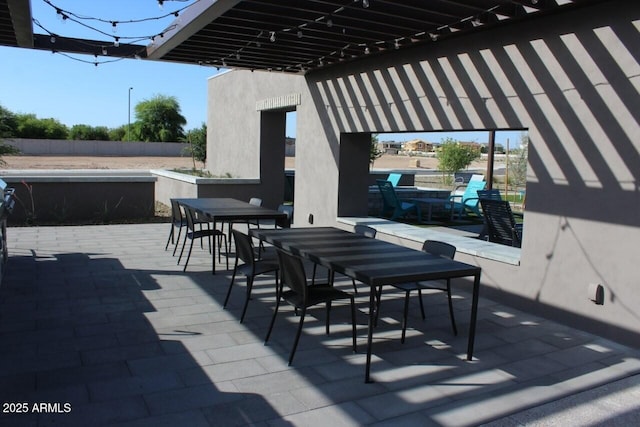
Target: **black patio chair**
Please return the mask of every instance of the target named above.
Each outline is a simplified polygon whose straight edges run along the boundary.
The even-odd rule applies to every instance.
[[[487,237],[487,241],[515,247],[521,247],[522,241],[522,224],[517,223],[511,209],[509,201],[503,200],[480,199],[482,210],[484,217]]]
[[[278,286],[278,273],[279,267],[277,259],[264,259],[257,256],[250,236],[237,230],[232,230],[232,234],[236,245],[236,259],[233,272],[232,277],[224,303],[224,309],[227,306],[235,280],[237,273],[243,274],[247,279],[245,303],[243,309],[240,320],[241,324],[243,322],[251,296],[254,279],[256,276],[268,273],[275,273],[276,285],[276,290]],[[242,264],[238,263],[242,260]]]
[[[211,239],[218,238],[218,263],[221,259],[221,243],[224,239],[225,250],[227,254],[227,269],[229,268],[228,261],[228,247],[226,235],[220,230],[210,227],[205,229],[200,226],[200,230],[196,230],[197,221],[195,212],[191,208],[185,207],[184,209],[187,226],[187,230],[179,257],[178,264],[180,263],[186,244],[187,239],[191,240],[190,246],[184,266],[183,271],[186,271],[192,250],[194,240],[199,239],[202,246],[202,239],[208,239],[209,245],[209,252],[211,253],[212,248],[211,243]],[[215,262],[214,258],[211,262]],[[212,273],[214,270],[212,267]]]
[[[186,219],[182,214],[182,210],[178,202],[174,200],[171,200],[171,205],[172,215],[170,232],[165,247],[166,251],[170,242],[175,245],[173,252],[174,256],[178,245],[174,243],[181,241],[180,240],[181,233],[183,227],[187,226]],[[176,227],[178,230],[178,235],[174,238]]]
[[[355,305],[353,295],[337,289],[329,284],[315,284],[309,287],[302,260],[291,254],[278,249],[277,253],[281,274],[281,280],[277,292],[275,309],[265,340],[265,344],[268,342],[277,316],[281,298],[295,307],[299,314],[300,320],[288,362],[291,366],[302,330],[307,308],[322,303],[326,303],[326,334],[329,335],[329,330],[331,303],[336,300],[349,299],[351,308],[352,338],[354,353],[356,349],[356,338]],[[284,290],[285,283],[290,290]]]
[[[425,314],[421,291],[429,289],[443,291],[447,293],[450,318],[454,335],[457,335],[457,329],[454,316],[451,292],[450,279],[447,279],[445,283],[441,281],[427,281],[392,284],[392,286],[405,292],[405,297],[403,315],[402,332],[401,343],[405,342],[408,313],[408,308],[411,291],[418,291],[419,300],[422,317],[425,320]],[[438,241],[428,240],[423,243],[422,250],[427,253],[451,259],[455,257],[456,247],[447,243]],[[382,285],[378,288],[376,317],[376,322],[380,311]]]

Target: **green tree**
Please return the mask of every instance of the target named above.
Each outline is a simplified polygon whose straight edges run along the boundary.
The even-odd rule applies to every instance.
[[[108,136],[110,141],[123,141],[126,139],[127,131],[127,125],[125,125],[118,127],[109,129],[108,134]]]
[[[376,160],[381,157],[384,153],[384,152],[378,149],[378,135],[376,134],[372,134],[371,136],[370,151],[369,157],[370,163],[370,165],[373,166],[375,161]]]
[[[194,170],[195,168],[195,160],[202,162],[204,167],[206,159],[207,128],[205,123],[202,123],[201,127],[193,129],[188,131],[185,138],[185,142],[189,142],[189,148],[188,146],[187,151],[194,161]]]
[[[0,138],[14,137],[16,133],[17,129],[17,122],[16,115],[12,112],[0,105]]]
[[[68,131],[67,127],[55,119],[51,118],[41,119],[37,118],[34,114],[18,114],[16,116],[17,122],[16,137],[22,138],[45,139],[67,139]]]
[[[481,157],[480,150],[470,145],[461,144],[456,140],[451,138],[447,138],[442,140],[441,146],[439,148],[436,155],[439,167],[443,174],[443,180],[446,180],[446,176],[450,176],[459,171],[466,168],[475,160]]]
[[[149,142],[155,141],[162,142],[173,142],[181,140],[184,136],[184,132],[183,127],[186,123],[186,119],[181,115],[179,103],[175,97],[161,95],[157,95],[150,99],[142,101],[135,106],[136,121],[135,126],[132,126],[132,136],[138,134],[139,140]]]
[[[76,124],[78,125],[73,125],[69,131],[69,139],[74,140],[109,140],[109,131],[107,127],[101,126],[93,127],[89,125],[83,124]]]
[[[524,132],[521,134],[520,147],[517,152],[517,157],[513,160],[508,158],[510,181],[517,187],[524,187],[526,183],[526,177],[528,157],[529,136]]]

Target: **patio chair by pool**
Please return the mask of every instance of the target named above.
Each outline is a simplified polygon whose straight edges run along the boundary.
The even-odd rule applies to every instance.
[[[488,241],[505,245],[516,247],[521,247],[522,239],[522,225],[516,223],[515,219],[510,207],[510,203],[504,200],[480,199],[485,221]]]
[[[450,278],[445,281],[432,281],[412,282],[397,284],[392,284],[392,286],[405,292],[401,342],[405,342],[408,313],[408,309],[411,291],[417,290],[418,294],[422,318],[425,319],[425,314],[421,291],[429,289],[434,290],[443,291],[447,293],[450,318],[454,335],[457,335],[457,329],[455,321],[451,296]],[[446,258],[453,259],[456,252],[456,247],[447,243],[438,241],[428,240],[423,243],[422,250],[427,253]],[[380,309],[382,286],[379,286],[377,293],[376,321],[379,314]]]
[[[387,181],[391,182],[391,183],[393,187],[397,187],[402,176],[402,174],[400,173],[390,173],[387,178]]]
[[[450,196],[449,200],[450,204],[446,208],[451,210],[451,217],[457,216],[461,218],[469,212],[473,213],[479,217],[482,217],[479,207],[479,199],[477,191],[485,188],[487,182],[475,180],[476,181],[469,181],[463,194],[462,195],[454,194]]]
[[[202,244],[202,239],[207,238],[209,241],[209,252],[211,252],[211,239],[217,237],[218,239],[218,260],[220,263],[221,253],[220,249],[222,240],[224,240],[225,250],[228,255],[228,251],[227,239],[224,233],[220,230],[213,228],[204,229],[201,226],[199,230],[195,230],[198,223],[196,219],[196,214],[193,209],[186,207],[184,208],[187,225],[187,229],[180,254],[178,260],[178,264],[180,263],[186,244],[187,239],[191,240],[189,249],[183,270],[186,271],[192,250],[194,240],[200,239]],[[227,269],[229,268],[228,263],[228,257],[227,255]],[[211,260],[214,264],[215,259]],[[212,273],[214,270],[212,267]]]
[[[329,284],[320,284],[308,285],[304,267],[301,259],[291,254],[278,249],[277,253],[281,274],[281,281],[277,292],[275,309],[265,340],[265,344],[268,342],[277,316],[281,298],[295,307],[300,319],[297,331],[291,351],[288,363],[291,366],[302,330],[307,308],[322,303],[326,303],[326,320],[325,327],[327,336],[329,331],[331,304],[333,301],[346,299],[350,300],[352,331],[352,341],[353,351],[356,352],[356,330],[354,297],[350,294],[335,288]],[[284,290],[285,283],[290,290]]]
[[[240,320],[241,324],[244,319],[251,296],[254,279],[256,276],[268,273],[275,273],[276,289],[278,288],[278,273],[279,267],[276,259],[258,258],[254,249],[251,237],[237,230],[232,230],[233,238],[236,244],[236,259],[231,280],[223,306],[225,309],[229,300],[236,276],[239,273],[244,275],[247,280],[245,301]],[[239,264],[240,260],[244,264]]]
[[[377,184],[382,196],[383,204],[383,215],[388,216],[392,221],[405,216],[411,213],[415,213],[418,219],[418,222],[421,222],[421,215],[419,206],[414,203],[404,202],[399,199],[391,182],[384,180],[376,180]]]

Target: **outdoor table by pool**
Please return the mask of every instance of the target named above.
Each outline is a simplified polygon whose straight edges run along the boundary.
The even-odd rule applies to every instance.
[[[216,226],[216,222],[242,221],[257,220],[275,220],[277,225],[288,226],[288,219],[285,213],[250,204],[246,202],[231,198],[175,198],[171,200],[177,201],[181,205],[188,207],[209,218],[213,224],[214,229]],[[215,245],[213,245],[213,256],[215,260]],[[213,262],[213,272],[215,275],[215,261]]]
[[[481,271],[479,267],[425,253],[377,239],[373,239],[331,227],[319,227],[315,228],[297,228],[277,230],[251,229],[252,235],[277,247],[307,259],[362,282],[370,286],[369,311],[365,382],[370,382],[370,370],[375,304],[375,292],[378,286],[415,281],[467,277],[474,277],[467,354],[467,360],[471,360],[473,355]]]

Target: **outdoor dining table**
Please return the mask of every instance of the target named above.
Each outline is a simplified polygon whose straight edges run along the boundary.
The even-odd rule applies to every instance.
[[[277,225],[288,227],[288,218],[286,213],[250,204],[250,203],[231,198],[173,198],[172,200],[177,201],[180,205],[191,208],[198,213],[207,217],[213,224],[214,229],[217,222],[228,222],[258,220],[275,220]],[[213,256],[215,260],[215,245],[213,245]],[[215,274],[215,261],[213,261],[213,274]]]
[[[377,239],[373,239],[332,227],[315,227],[311,228],[294,228],[277,230],[253,229],[250,233],[255,237],[271,244],[276,247],[292,253],[359,281],[370,286],[369,310],[365,382],[370,382],[370,369],[376,301],[375,297],[377,286],[416,281],[466,277],[473,277],[472,305],[471,309],[467,350],[467,360],[472,360],[475,336],[481,268],[476,266],[437,256]]]

